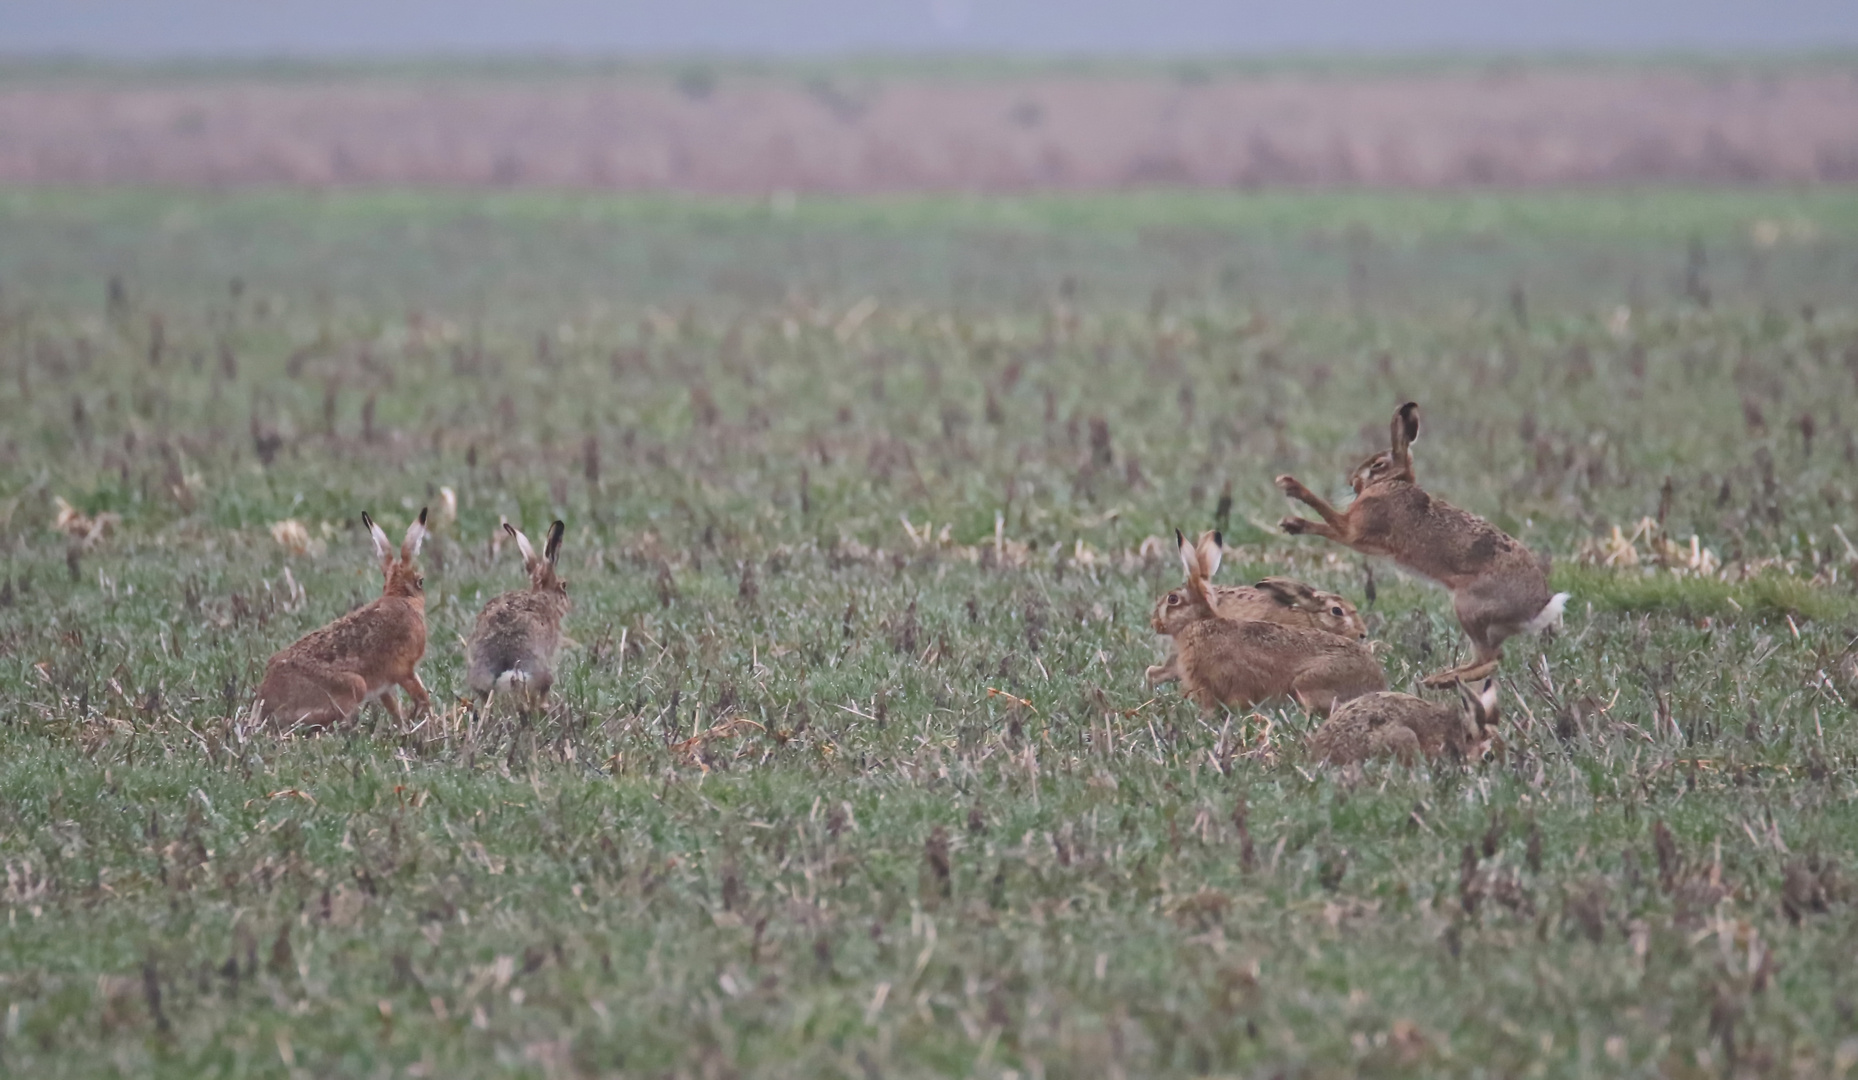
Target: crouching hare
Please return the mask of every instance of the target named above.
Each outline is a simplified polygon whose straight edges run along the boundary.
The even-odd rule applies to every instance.
[[[1416,481],[1410,449],[1419,432],[1419,406],[1409,401],[1396,410],[1391,423],[1391,448],[1365,459],[1349,477],[1356,496],[1345,512],[1337,510],[1290,475],[1278,476],[1276,484],[1285,494],[1314,508],[1321,521],[1287,516],[1279,525],[1287,534],[1316,534],[1365,554],[1389,557],[1403,567],[1440,583],[1450,591],[1456,616],[1476,652],[1471,662],[1427,677],[1427,686],[1441,687],[1491,676],[1501,662],[1503,641],[1518,634],[1538,632],[1559,623],[1568,593],[1550,594],[1546,563],[1488,521],[1428,494]]]
[[[397,724],[403,719],[392,692],[397,685],[413,700],[415,716],[429,709],[429,696],[415,669],[426,647],[423,578],[413,560],[426,534],[427,511],[422,508],[416,521],[409,526],[397,557],[385,532],[365,513],[361,516],[370,533],[385,578],[381,597],[302,637],[269,660],[258,694],[261,717],[277,728],[315,730],[347,722],[369,701],[378,700]]]
[[[1267,621],[1226,619],[1218,613],[1208,581],[1222,559],[1219,534],[1208,534],[1195,546],[1177,531],[1177,539],[1188,582],[1159,599],[1150,619],[1154,630],[1173,639],[1176,653],[1167,664],[1148,670],[1151,678],[1171,672],[1180,679],[1182,693],[1208,712],[1222,704],[1245,709],[1279,696],[1291,697],[1309,712],[1326,713],[1337,703],[1386,687],[1384,672],[1361,642],[1322,630]]]
[[[1365,639],[1368,631],[1354,604],[1338,594],[1317,589],[1306,583],[1283,577],[1268,577],[1248,586],[1207,585],[1215,614],[1231,621],[1261,621],[1319,630],[1356,641]],[[1150,687],[1180,679],[1179,652],[1172,652],[1164,662],[1146,669],[1146,679]],[[1209,545],[1218,547],[1215,532],[1202,533],[1196,545],[1196,552],[1206,553]],[[1212,564],[1217,566],[1217,555],[1212,555]]]
[[[506,521],[501,526],[516,542],[531,582],[529,588],[505,592],[492,599],[479,614],[468,644],[467,684],[482,702],[493,693],[512,696],[523,709],[545,706],[552,684],[561,637],[561,624],[571,608],[565,582],[556,575],[557,561],[566,526],[559,519],[550,526],[542,556],[538,558],[527,537]]]
[[[1360,696],[1338,707],[1308,740],[1308,748],[1315,759],[1337,765],[1351,765],[1371,757],[1392,756],[1407,765],[1448,755],[1455,759],[1478,758],[1495,735],[1500,719],[1497,686],[1488,678],[1475,693],[1462,683],[1456,684],[1460,700],[1449,703],[1437,703],[1403,693],[1381,692]]]

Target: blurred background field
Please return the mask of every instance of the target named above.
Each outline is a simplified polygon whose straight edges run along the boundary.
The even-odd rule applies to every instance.
[[[1577,188],[1525,179],[1409,184],[1115,182],[1087,191],[841,191],[780,181],[717,192],[495,182],[159,175],[90,127],[52,125],[75,150],[0,159],[111,164],[0,189],[0,900],[0,1068],[26,1075],[1404,1075],[1839,1074],[1851,1066],[1855,640],[1858,194],[1825,176],[1651,174]],[[1230,582],[1289,572],[1356,599],[1397,688],[1464,648],[1443,593],[1350,553],[1278,535],[1280,471],[1333,495],[1401,400],[1423,403],[1421,478],[1547,553],[1573,599],[1563,631],[1510,649],[1503,753],[1486,762],[1337,773],[1306,760],[1294,708],[1208,717],[1140,680],[1159,653],[1146,612],[1179,577],[1171,530],[1225,529]],[[425,564],[432,640],[422,670],[443,712],[406,731],[370,712],[353,732],[279,740],[240,718],[270,652],[378,592],[360,511],[396,530],[423,504],[436,512]],[[461,702],[461,638],[484,599],[521,581],[513,551],[492,544],[500,514],[539,534],[553,515],[569,523],[562,564],[576,603],[553,712],[472,718]],[[95,101],[211,84],[298,93],[303,75],[14,66],[0,95],[0,132],[43,94]],[[1836,59],[1642,70],[1774,101],[1820,84],[1838,111],[1852,76]],[[719,64],[704,95],[673,65],[646,71],[687,109],[723,107],[738,71]],[[392,65],[308,77],[448,95]],[[880,77],[852,63],[797,69],[833,88]],[[1566,64],[1541,77],[1640,78],[1628,64]],[[1368,63],[1291,79],[1416,77]],[[1202,84],[1138,67],[1068,77]],[[1489,70],[1442,63],[1420,74],[1483,86]],[[497,79],[555,92],[521,66]]]

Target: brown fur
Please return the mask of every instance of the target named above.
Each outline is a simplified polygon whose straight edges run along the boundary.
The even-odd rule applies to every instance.
[[[1366,628],[1355,606],[1344,597],[1292,579],[1269,576],[1250,586],[1207,585],[1215,614],[1230,621],[1262,621],[1323,631],[1352,640],[1366,639]],[[1145,673],[1150,687],[1180,679],[1178,652],[1172,652],[1162,664],[1149,667]],[[1170,621],[1169,609],[1182,609],[1187,583],[1160,598],[1151,620],[1158,628]],[[1201,554],[1217,534],[1203,533],[1195,548]],[[1218,556],[1211,556],[1210,565],[1218,567]]]
[[[384,591],[378,599],[302,637],[270,659],[258,693],[261,714],[267,722],[281,729],[319,729],[346,722],[368,701],[377,699],[398,724],[403,718],[391,691],[397,686],[406,692],[414,704],[414,716],[429,709],[429,696],[415,669],[426,648],[423,580],[413,559],[425,534],[425,509],[408,529],[397,558],[382,530],[363,513],[384,572]]]
[[[1290,535],[1318,535],[1366,554],[1389,557],[1403,567],[1441,583],[1452,593],[1455,615],[1472,642],[1476,654],[1471,662],[1427,677],[1426,685],[1439,686],[1482,678],[1493,672],[1501,661],[1503,641],[1557,620],[1566,594],[1550,595],[1545,562],[1486,520],[1430,495],[1417,484],[1409,448],[1419,429],[1419,406],[1409,401],[1393,414],[1390,449],[1365,459],[1349,477],[1357,496],[1345,512],[1338,511],[1290,475],[1277,477],[1277,486],[1286,494],[1314,508],[1322,520],[1287,517],[1279,525]]]
[[[1500,719],[1495,683],[1487,679],[1477,695],[1458,683],[1458,702],[1431,702],[1405,693],[1381,692],[1360,696],[1338,707],[1307,742],[1313,758],[1332,764],[1347,766],[1375,756],[1391,756],[1410,766],[1422,757],[1431,761],[1445,754],[1458,759],[1478,756],[1496,732]]]
[[[544,706],[553,682],[555,659],[561,641],[561,623],[572,607],[565,583],[557,576],[556,565],[565,525],[559,520],[551,524],[543,557],[538,558],[524,535],[506,522],[502,526],[516,540],[530,578],[529,589],[508,591],[492,599],[480,612],[468,645],[467,685],[481,700],[489,697],[503,679],[505,690],[514,694],[523,708]]]
[[[1346,637],[1311,628],[1256,620],[1236,621],[1219,616],[1205,579],[1217,569],[1220,551],[1218,534],[1204,535],[1196,546],[1176,534],[1188,580],[1174,604],[1165,596],[1157,605],[1151,621],[1157,632],[1173,637],[1177,654],[1164,666],[1180,678],[1182,694],[1209,711],[1222,704],[1245,709],[1279,696],[1288,696],[1310,711],[1326,714],[1336,703],[1386,686],[1383,671],[1364,645]]]

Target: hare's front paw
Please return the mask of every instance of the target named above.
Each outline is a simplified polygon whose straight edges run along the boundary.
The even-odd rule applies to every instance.
[[[1298,517],[1284,517],[1279,524],[1280,529],[1285,533],[1291,535],[1302,535],[1308,533],[1314,523]]]
[[[1288,474],[1276,477],[1275,483],[1281,492],[1287,496],[1301,500],[1307,498],[1310,494],[1307,488],[1299,481]]]

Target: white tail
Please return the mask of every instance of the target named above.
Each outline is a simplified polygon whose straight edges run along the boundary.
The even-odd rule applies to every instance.
[[[1523,627],[1525,633],[1538,633],[1552,626],[1559,626],[1562,621],[1563,613],[1566,603],[1570,598],[1570,593],[1556,593],[1540,612]]]
[[[497,692],[506,694],[515,691],[526,692],[531,679],[528,673],[518,670],[511,670],[503,673],[495,680],[494,687]]]

